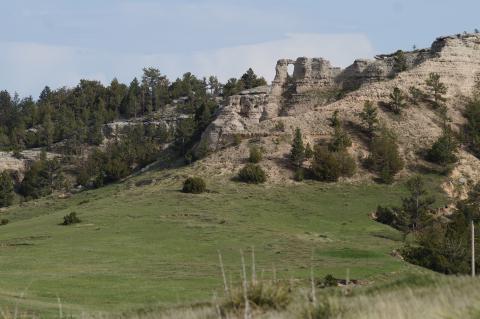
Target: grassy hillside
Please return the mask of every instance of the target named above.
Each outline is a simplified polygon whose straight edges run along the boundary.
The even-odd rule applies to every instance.
[[[52,315],[58,313],[57,296],[61,301],[64,314],[94,313],[98,312],[115,313],[157,305],[169,305],[210,300],[214,291],[221,292],[222,284],[218,262],[217,250],[221,250],[228,275],[234,281],[239,277],[241,248],[249,258],[251,247],[255,247],[257,271],[271,278],[274,268],[279,278],[308,280],[313,251],[313,264],[317,278],[330,273],[337,277],[344,277],[348,268],[351,278],[375,282],[403,273],[421,271],[392,256],[390,252],[401,245],[399,232],[370,220],[368,214],[379,204],[396,204],[405,190],[401,184],[392,186],[307,183],[294,186],[251,186],[232,182],[208,181],[209,194],[196,195],[179,193],[182,180],[163,173],[151,173],[125,182],[93,191],[84,192],[67,199],[49,198],[12,208],[0,216],[10,219],[10,224],[0,227],[0,308],[17,308]],[[75,211],[83,222],[74,226],[60,226],[64,215]],[[150,179],[154,179],[154,183],[141,187]],[[431,178],[432,185],[439,181]]]

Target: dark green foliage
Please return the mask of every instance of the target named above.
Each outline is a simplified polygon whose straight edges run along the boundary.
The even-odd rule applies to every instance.
[[[204,180],[202,178],[198,177],[190,177],[185,180],[183,185],[182,192],[187,193],[198,194],[202,193],[206,191],[206,184]]]
[[[312,158],[314,153],[309,143],[308,142],[305,148],[305,159],[309,160],[310,159]]]
[[[425,80],[426,85],[431,97],[433,98],[432,102],[435,107],[439,107],[446,100],[444,96],[447,92],[447,88],[445,84],[444,83],[440,81],[440,75],[436,73],[430,73],[426,81]]]
[[[253,68],[249,68],[246,72],[247,73],[243,74],[240,80],[241,81],[243,82],[244,86],[245,89],[249,89],[254,88],[260,86],[267,85],[267,84],[266,80],[262,77],[258,77],[252,69]]]
[[[264,183],[266,180],[266,175],[263,169],[258,165],[252,164],[253,163],[248,163],[240,170],[238,176],[239,180],[246,183],[250,183],[255,184]]]
[[[379,135],[374,137],[370,146],[370,155],[367,161],[367,166],[374,171],[378,173],[381,181],[388,184],[393,182],[395,175],[404,168],[404,162],[400,155],[397,143],[396,138],[392,132],[385,128],[382,128]]]
[[[32,164],[26,172],[24,178],[21,183],[19,189],[19,193],[25,197],[34,199],[51,194],[54,189],[60,188],[63,182],[63,176],[61,170],[60,163],[57,159],[48,160],[42,155],[41,159]]]
[[[298,182],[300,182],[304,180],[305,176],[305,169],[303,168],[297,168],[295,171],[294,176],[294,180]]]
[[[77,216],[76,212],[71,212],[63,217],[64,221],[63,221],[62,225],[66,226],[78,223],[82,222],[81,221]]]
[[[395,52],[394,57],[394,68],[396,72],[402,72],[407,70],[407,60],[405,54],[402,50],[399,50]]]
[[[250,148],[249,161],[251,163],[258,163],[262,160],[263,156],[261,149],[255,146],[254,146]]]
[[[378,112],[376,107],[374,107],[373,103],[370,101],[365,101],[362,112],[358,115],[365,126],[367,131],[372,136],[377,127],[379,121],[378,120]]]
[[[458,143],[450,127],[446,126],[442,134],[427,152],[427,159],[432,162],[445,166],[446,165],[456,163],[457,159],[456,153],[458,149]]]
[[[14,184],[12,178],[8,172],[4,171],[0,173],[0,207],[5,207],[9,206],[13,203],[14,193]]]
[[[323,279],[321,283],[322,285],[322,287],[334,287],[338,285],[338,281],[333,275],[329,274],[327,274]]]
[[[266,85],[267,84],[266,80],[262,77],[258,77],[250,67],[241,77],[239,80],[232,78],[227,81],[223,88],[223,95],[226,97],[237,94],[242,91],[248,89],[254,88],[260,86]]]
[[[464,141],[468,148],[475,156],[480,158],[480,99],[475,99],[470,101],[466,106],[464,115],[466,119],[466,122],[463,127],[462,133]]]
[[[397,207],[387,207],[381,206],[379,205],[376,210],[375,215],[375,219],[379,222],[393,227],[399,229],[403,229],[405,222],[400,218],[404,216],[402,216]]]
[[[295,166],[300,167],[302,164],[305,158],[305,148],[303,142],[302,134],[300,128],[295,129],[295,135],[293,140],[291,149],[290,154],[290,159]]]
[[[409,191],[409,196],[401,199],[402,205],[399,207],[394,206],[390,207],[377,206],[376,219],[377,221],[391,226],[406,233],[413,232],[417,234],[421,232],[424,228],[428,226],[431,221],[434,214],[433,204],[435,203],[435,198],[429,196],[423,178],[419,175],[411,177],[407,182],[406,186]]]
[[[336,181],[341,177],[352,177],[356,170],[355,160],[345,151],[332,152],[332,151],[325,147],[317,145],[315,148],[314,156],[311,169],[314,177],[319,180],[332,182]]]
[[[329,150],[332,152],[339,152],[344,151],[349,147],[353,144],[352,143],[351,139],[345,130],[340,126],[336,126],[334,132],[334,133],[330,142],[328,145]]]
[[[8,224],[9,222],[9,220],[4,218],[5,219],[1,219],[0,222],[0,226],[3,226]]]
[[[396,114],[401,114],[402,110],[406,107],[405,98],[405,94],[397,87],[395,87],[390,95],[390,101],[388,105],[391,111]]]
[[[137,125],[125,129],[123,139],[119,141],[110,142],[104,150],[96,150],[90,155],[86,161],[82,162],[78,165],[78,176],[77,181],[80,185],[89,186],[92,184],[97,187],[110,183],[118,181],[134,172],[135,170],[155,161],[158,151],[158,145],[154,140],[164,138],[162,130],[151,132],[146,125]]]
[[[458,202],[456,210],[445,219],[437,219],[432,221],[421,231],[415,244],[406,246],[403,250],[403,255],[407,261],[433,270],[447,274],[466,274],[470,272],[470,260],[471,256],[470,251],[470,224],[471,218],[478,224],[478,184],[470,194],[467,200]],[[478,246],[475,254],[479,253]],[[476,267],[480,266],[477,260]]]

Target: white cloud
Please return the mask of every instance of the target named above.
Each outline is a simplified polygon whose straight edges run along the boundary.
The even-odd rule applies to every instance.
[[[140,54],[120,53],[100,50],[29,43],[0,43],[0,89],[6,88],[11,91],[17,91],[22,95],[32,94],[36,97],[45,84],[55,88],[66,85],[73,86],[82,78],[99,80],[105,83],[114,77],[126,82],[141,74],[141,68],[149,66],[156,67],[173,79],[188,71],[201,76],[216,75],[223,81],[231,77],[239,77],[249,66],[269,80],[273,79],[276,60],[282,58],[294,58],[302,56],[329,58],[333,65],[343,67],[352,63],[355,58],[373,57],[374,50],[368,38],[362,34],[287,34],[283,39],[266,42],[205,51],[176,54],[156,54],[150,55]]]

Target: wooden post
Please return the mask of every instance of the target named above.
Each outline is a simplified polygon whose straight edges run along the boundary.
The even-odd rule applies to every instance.
[[[472,277],[475,277],[475,231],[473,218],[472,217],[471,224],[471,264],[471,271]]]

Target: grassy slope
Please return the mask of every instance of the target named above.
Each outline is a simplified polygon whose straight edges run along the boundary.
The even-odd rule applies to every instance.
[[[162,173],[150,173],[161,181],[154,185],[135,187],[134,182],[147,177],[142,176],[122,184],[114,185],[99,190],[86,192],[62,200],[51,198],[13,208],[6,214],[12,223],[0,228],[0,306],[12,307],[17,301],[20,309],[30,309],[48,314],[57,311],[57,295],[61,298],[65,313],[106,311],[118,312],[151,304],[171,304],[211,299],[212,291],[221,289],[221,278],[219,274],[217,248],[222,252],[228,273],[237,278],[239,271],[239,250],[255,247],[258,271],[270,276],[274,266],[280,278],[308,278],[312,252],[317,277],[330,273],[343,278],[348,267],[352,278],[380,280],[405,271],[418,271],[418,269],[390,256],[391,250],[400,246],[398,232],[370,220],[368,214],[379,204],[397,203],[399,196],[405,192],[403,186],[353,185],[310,183],[287,187],[275,186],[252,186],[226,182],[209,182],[210,194],[190,195],[179,192],[181,182]],[[74,210],[84,222],[76,226],[59,226],[63,216]],[[24,300],[16,298],[26,289]]]

